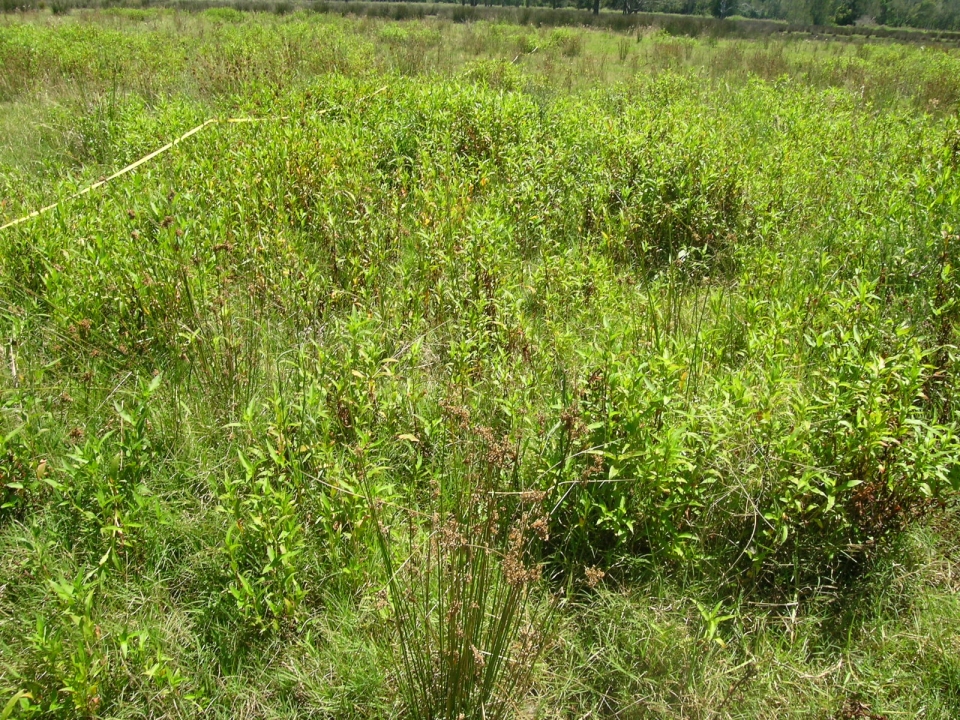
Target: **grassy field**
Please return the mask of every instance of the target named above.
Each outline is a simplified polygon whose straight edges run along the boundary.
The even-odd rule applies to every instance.
[[[59,200],[59,206],[0,234],[0,717],[656,718],[956,718],[960,713],[960,586],[957,411],[960,232],[960,51],[911,45],[790,40],[681,39],[647,27],[625,33],[429,19],[401,22],[323,14],[262,15],[220,10],[97,10],[0,16],[0,226]],[[144,165],[80,197],[74,194],[212,119],[216,120]]]

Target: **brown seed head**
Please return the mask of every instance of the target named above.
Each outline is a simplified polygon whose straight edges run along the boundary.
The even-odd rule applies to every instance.
[[[605,572],[596,567],[590,566],[592,567],[585,567],[585,575],[587,584],[591,589],[597,586],[605,576]]]

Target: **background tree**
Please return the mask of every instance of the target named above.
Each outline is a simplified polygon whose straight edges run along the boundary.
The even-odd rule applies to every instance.
[[[834,13],[833,22],[837,25],[853,25],[859,16],[857,5],[855,1],[845,0],[838,5]]]
[[[829,0],[810,0],[809,7],[809,14],[810,20],[813,25],[825,25],[828,20],[830,8],[829,7]]]
[[[711,0],[710,8],[711,14],[715,17],[722,19],[726,18],[735,13],[736,7],[736,0]]]

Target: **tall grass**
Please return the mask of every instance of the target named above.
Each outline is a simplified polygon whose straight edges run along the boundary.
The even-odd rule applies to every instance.
[[[420,538],[413,519],[408,519],[409,538],[404,560],[398,565],[389,529],[383,524],[376,500],[370,495],[380,551],[388,577],[388,588],[399,639],[402,660],[401,687],[409,717],[431,720],[442,718],[505,718],[517,716],[532,681],[533,671],[547,641],[549,614],[537,608],[532,591],[541,574],[530,546],[538,540],[537,529],[545,535],[546,519],[535,512],[543,497],[536,491],[522,495],[528,507],[511,512],[493,484],[481,480],[471,491],[442,482],[434,511]]]

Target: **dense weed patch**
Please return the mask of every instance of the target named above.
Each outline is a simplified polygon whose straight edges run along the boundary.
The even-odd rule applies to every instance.
[[[0,234],[0,686],[20,716],[311,715],[326,717],[770,717],[902,712],[952,718],[956,709],[955,501],[960,478],[956,409],[960,188],[955,54],[900,47],[697,40],[499,25],[240,15],[220,9],[192,16],[156,11],[27,16],[0,25],[0,120],[15,131],[0,153],[1,219],[13,219],[142,156],[210,117],[253,117],[257,122],[213,125],[129,175]],[[44,131],[19,126],[25,112],[46,122]]]

